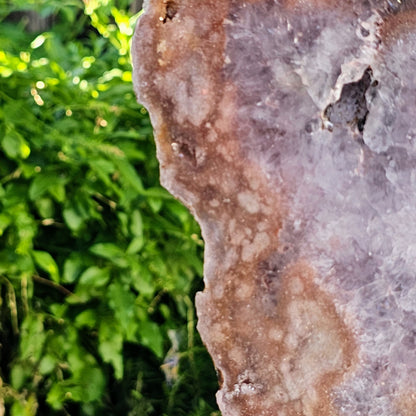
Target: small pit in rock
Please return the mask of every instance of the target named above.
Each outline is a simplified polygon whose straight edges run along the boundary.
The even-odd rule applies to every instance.
[[[371,87],[376,87],[378,83],[376,80],[373,80],[373,74],[371,69],[369,66],[364,73],[361,79],[355,82],[349,83],[343,86],[340,99],[334,103],[328,105],[324,112],[324,115],[330,124],[330,129],[340,126],[347,125],[354,130],[356,127],[361,134],[363,132],[368,113],[366,94],[367,90]]]
[[[171,1],[167,1],[165,4],[165,15],[163,21],[163,23],[166,23],[169,19],[171,22],[177,13],[177,6],[175,2]]]

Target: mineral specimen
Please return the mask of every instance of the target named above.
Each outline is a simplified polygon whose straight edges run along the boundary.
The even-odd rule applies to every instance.
[[[137,27],[132,48],[135,90],[139,100],[148,108],[154,128],[163,185],[188,206],[200,223],[205,243],[205,290],[197,295],[198,328],[218,370],[221,385],[216,397],[223,416],[353,416],[416,416],[416,2],[408,0],[149,0]]]

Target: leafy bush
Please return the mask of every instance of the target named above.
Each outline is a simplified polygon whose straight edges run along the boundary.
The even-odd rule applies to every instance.
[[[202,244],[197,226],[186,209],[158,185],[158,169],[149,121],[145,109],[137,105],[132,89],[129,43],[138,14],[133,14],[130,0],[37,0],[27,1],[13,0],[0,7],[0,236],[0,414],[23,415],[204,415],[217,414],[213,393],[216,389],[216,381],[210,360],[195,331],[195,314],[192,301],[195,291],[201,289],[201,262]],[[44,33],[30,33],[26,24],[34,11],[54,24]]]

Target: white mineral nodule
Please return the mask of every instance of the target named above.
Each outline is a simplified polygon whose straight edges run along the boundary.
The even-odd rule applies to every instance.
[[[188,206],[200,223],[205,243],[205,291],[197,295],[198,328],[222,378],[217,398],[223,416],[416,416],[416,1],[406,0],[174,0],[149,0],[138,24],[133,43],[134,83],[138,98],[148,109],[154,126],[163,184]]]

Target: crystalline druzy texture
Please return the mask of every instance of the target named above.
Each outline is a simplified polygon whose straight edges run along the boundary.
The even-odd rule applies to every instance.
[[[198,328],[219,372],[220,388],[217,397],[223,416],[320,416],[337,415],[416,416],[416,1],[338,0],[150,0],[139,22],[133,43],[134,81],[138,98],[149,110],[155,131],[163,185],[188,206],[200,223],[205,243],[205,291],[197,295]]]

